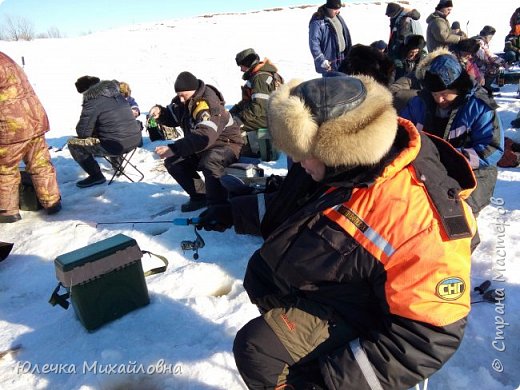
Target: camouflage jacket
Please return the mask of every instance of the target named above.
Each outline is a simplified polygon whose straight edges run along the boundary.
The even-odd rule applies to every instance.
[[[9,145],[25,141],[41,135],[49,130],[49,123],[47,115],[42,105],[22,69],[8,56],[0,51],[0,145]]]

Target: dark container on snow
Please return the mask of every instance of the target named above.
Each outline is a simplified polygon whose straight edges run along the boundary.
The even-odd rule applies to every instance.
[[[121,317],[125,314],[149,303],[149,296],[141,262],[142,252],[135,240],[123,234],[119,234],[109,238],[59,256],[55,260],[55,268],[57,277],[61,284],[68,290],[73,307],[78,318],[87,330],[94,330],[106,323]]]

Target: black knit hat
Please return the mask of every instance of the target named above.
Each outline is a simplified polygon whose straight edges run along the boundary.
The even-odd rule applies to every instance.
[[[98,77],[85,75],[87,76],[85,76],[79,77],[75,83],[76,88],[78,92],[78,93],[82,93],[89,89],[92,86],[100,82],[100,80]]]
[[[337,10],[335,9],[340,9],[342,6],[341,0],[327,0],[326,4],[325,5],[326,8],[332,9]]]
[[[461,27],[460,28],[460,23],[458,21],[454,21],[451,26],[451,29],[460,29]]]
[[[178,75],[174,85],[175,92],[192,91],[197,90],[199,86],[199,81],[191,72],[183,71]]]
[[[397,3],[389,2],[386,9],[385,15],[391,18],[396,16],[403,8],[398,4]]]
[[[490,35],[494,35],[496,33],[496,29],[491,26],[487,25],[485,26],[484,26],[482,30],[481,30],[479,35],[483,37],[486,36]]]
[[[443,8],[453,7],[453,4],[451,0],[440,0],[438,4],[435,9],[438,10],[439,10]]]
[[[255,50],[251,48],[248,48],[236,54],[235,60],[238,66],[244,66],[248,68],[250,68],[254,63],[259,61],[259,57]]]

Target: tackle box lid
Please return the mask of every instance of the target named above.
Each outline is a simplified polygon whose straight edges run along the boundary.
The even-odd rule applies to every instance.
[[[107,256],[117,251],[133,246],[137,246],[136,240],[123,234],[118,234],[114,236],[75,250],[58,256],[55,260],[55,265],[65,272],[69,271],[84,264],[98,260]]]

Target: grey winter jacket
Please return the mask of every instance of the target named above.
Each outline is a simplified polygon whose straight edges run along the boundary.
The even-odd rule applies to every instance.
[[[427,48],[429,52],[430,52],[440,47],[447,47],[448,45],[457,43],[463,38],[459,35],[452,33],[449,21],[438,11],[436,11],[427,17],[426,21],[428,25],[426,34]]]

